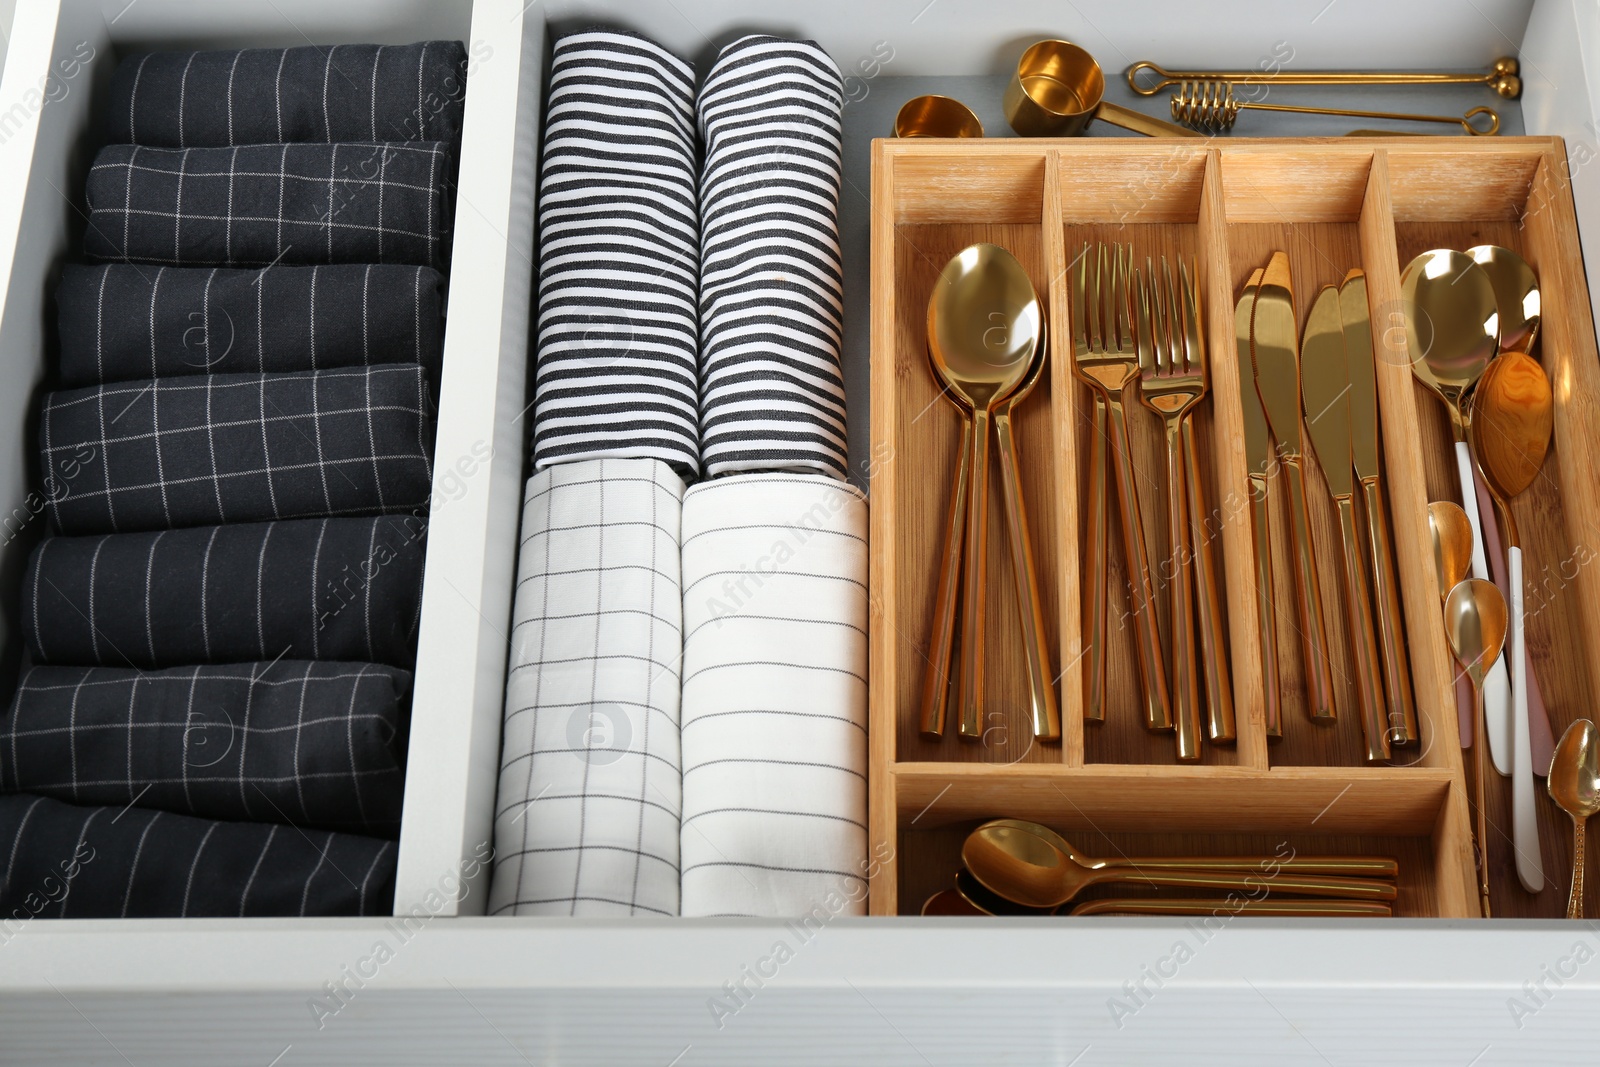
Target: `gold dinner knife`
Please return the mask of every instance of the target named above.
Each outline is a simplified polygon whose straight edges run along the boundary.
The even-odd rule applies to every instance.
[[[1362,488],[1368,532],[1369,557],[1381,650],[1382,674],[1387,701],[1389,741],[1393,744],[1419,744],[1420,737],[1410,675],[1393,553],[1388,531],[1388,519],[1379,463],[1379,428],[1373,345],[1364,272],[1358,268],[1348,272],[1340,288],[1339,299],[1350,388],[1351,449],[1354,472]]]
[[[1355,516],[1349,379],[1338,288],[1329,284],[1321,289],[1311,310],[1301,348],[1301,384],[1307,430],[1339,516],[1346,582],[1345,608],[1354,660],[1356,692],[1369,761],[1389,759],[1389,731],[1385,714],[1364,555]]]
[[[1272,442],[1259,395],[1253,386],[1255,371],[1251,345],[1251,324],[1254,306],[1263,271],[1257,268],[1251,275],[1236,307],[1235,333],[1243,414],[1245,452],[1250,488],[1257,602],[1259,647],[1263,673],[1264,718],[1267,736],[1274,739],[1282,736],[1277,649],[1276,620],[1268,498],[1269,477],[1272,463]]]
[[[1299,628],[1305,665],[1310,715],[1313,720],[1329,721],[1336,717],[1319,589],[1306,504],[1301,441],[1298,330],[1287,254],[1277,251],[1268,263],[1254,304],[1251,331],[1257,390],[1274,437],[1290,495],[1288,504],[1296,547],[1295,572]]]

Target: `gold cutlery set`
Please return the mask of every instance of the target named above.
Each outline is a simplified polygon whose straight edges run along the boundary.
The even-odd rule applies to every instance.
[[[1344,600],[1356,693],[1368,760],[1388,760],[1392,745],[1419,741],[1382,485],[1375,362],[1364,273],[1351,269],[1340,286],[1325,285],[1316,295],[1301,339],[1288,255],[1280,251],[1248,280],[1236,306],[1235,335],[1239,361],[1247,469],[1251,481],[1253,539],[1268,736],[1282,736],[1282,719],[1277,682],[1277,627],[1268,503],[1271,475],[1275,467],[1286,490],[1293,545],[1296,613],[1293,625],[1300,638],[1311,720],[1332,723],[1338,712],[1323,620],[1315,544],[1306,499],[1303,438],[1308,437],[1339,518],[1346,586]],[[1365,519],[1365,543],[1357,519],[1357,493]]]
[[[933,895],[922,905],[922,915],[1229,915],[1242,913],[1259,915],[1380,917],[1391,915],[1397,895],[1398,864],[1391,858],[1286,855],[1209,857],[1097,858],[1086,855],[1046,826],[1024,820],[998,819],[981,824],[966,837],[953,887]],[[1227,893],[1224,897],[1131,896],[1079,899],[1087,890],[1103,885],[1188,888]]]

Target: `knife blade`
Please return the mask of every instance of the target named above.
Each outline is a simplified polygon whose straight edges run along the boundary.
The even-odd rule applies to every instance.
[[[1247,470],[1252,477],[1264,476],[1270,468],[1272,444],[1264,410],[1257,390],[1250,385],[1256,378],[1255,360],[1251,348],[1251,323],[1262,271],[1255,270],[1236,304],[1235,333],[1240,382],[1245,386],[1240,389]]]
[[[1281,454],[1287,457],[1302,453],[1300,421],[1299,349],[1293,291],[1287,255],[1281,251],[1274,253],[1264,273],[1254,305],[1251,330],[1252,334],[1256,385],[1263,409]]]
[[[1349,399],[1352,461],[1356,476],[1361,482],[1379,476],[1378,410],[1376,392],[1374,353],[1369,316],[1364,272],[1358,268],[1348,272],[1340,288],[1339,301],[1344,338],[1347,373],[1350,388]]]
[[[1308,318],[1301,348],[1301,388],[1307,431],[1330,492],[1334,498],[1349,497],[1353,494],[1353,473],[1351,443],[1350,391],[1338,289],[1328,284],[1320,290]]]

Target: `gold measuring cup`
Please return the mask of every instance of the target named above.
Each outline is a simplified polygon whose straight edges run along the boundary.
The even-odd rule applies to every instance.
[[[1060,40],[1042,40],[1029,47],[1022,56],[1004,94],[1004,109],[1010,126],[1021,136],[1074,136],[1082,133],[1091,120],[1097,119],[1149,136],[1199,137],[1197,132],[1103,100],[1105,81],[1103,71],[1090,53],[1075,44]]]
[[[950,97],[939,95],[922,95],[907,100],[900,109],[894,122],[893,135],[898,138],[923,137],[952,138],[983,138],[984,132],[981,122],[975,113],[963,103]]]

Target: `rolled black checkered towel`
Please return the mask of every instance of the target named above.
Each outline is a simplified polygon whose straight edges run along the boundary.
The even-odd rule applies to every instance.
[[[590,31],[568,35],[556,43],[551,69],[541,175],[538,338],[535,377],[534,460],[538,470],[559,463],[605,458],[651,458],[666,461],[683,477],[699,471],[697,289],[698,237],[693,109],[694,73],[690,66],[646,38],[617,31]]]
[[[464,108],[467,54],[460,41],[430,41],[407,45],[349,45],[186,52],[158,52],[129,56],[120,63],[112,77],[107,108],[110,141],[168,147],[196,147],[289,142],[387,141],[459,141]]]
[[[395,841],[266,823],[216,821],[128,806],[85,807],[25,794],[0,796],[0,855],[9,858],[0,869],[0,922],[33,918],[352,916],[389,914],[392,909],[397,848]]]
[[[167,149],[124,144],[108,145],[98,153],[87,180],[89,219],[84,239],[84,254],[96,260],[139,261],[180,266],[265,266],[278,263],[399,263],[446,268],[454,196],[453,155],[449,145],[437,142],[349,142],[329,144],[258,144],[227,148]]]
[[[445,279],[430,267],[377,264],[272,267],[264,270],[156,267],[137,264],[66,265],[57,292],[61,347],[60,380],[64,387],[204,373],[286,372],[416,361],[437,381],[442,353]]]
[[[700,302],[703,360],[701,383],[702,462],[709,476],[748,471],[792,470],[844,477],[848,460],[845,401],[840,364],[842,336],[842,272],[839,238],[842,84],[839,69],[816,43],[752,35],[724,47],[701,90],[697,110],[706,153],[700,190],[702,229]]]
[[[284,374],[219,374],[165,378],[54,392],[45,396],[40,431],[42,463],[51,479],[46,507],[57,533],[88,534],[290,518],[412,511],[427,503],[431,485],[432,408],[421,366],[392,364],[373,367]]]
[[[270,662],[185,667],[149,672],[129,668],[36,666],[25,672],[7,714],[0,721],[0,791],[30,793],[79,804],[128,805],[217,819],[272,822],[388,837],[398,836],[403,789],[404,700],[410,686],[410,672],[368,663],[321,663],[286,659]]]
[[[233,524],[167,531],[44,539],[33,551],[23,580],[22,623],[29,654],[38,663],[153,668],[277,659],[370,661],[408,668],[414,660],[424,561],[424,520],[412,515]]]

